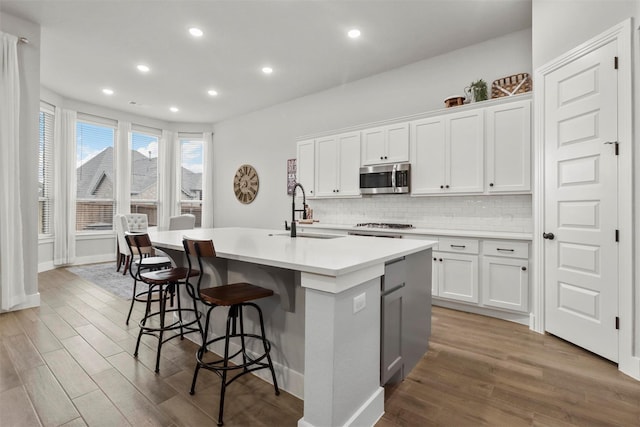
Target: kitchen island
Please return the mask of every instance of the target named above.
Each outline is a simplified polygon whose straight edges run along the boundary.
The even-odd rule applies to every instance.
[[[384,413],[384,390],[380,385],[380,316],[381,280],[388,262],[402,258],[406,260],[406,281],[426,291],[425,310],[430,310],[431,275],[428,267],[431,263],[432,241],[312,234],[291,238],[285,231],[245,228],[216,228],[176,231],[149,230],[152,242],[171,256],[177,264],[185,265],[182,237],[213,240],[218,257],[209,264],[205,273],[210,286],[241,280],[272,289],[277,296],[271,304],[261,304],[267,321],[267,336],[273,344],[276,369],[282,388],[304,399],[304,414],[298,426],[373,425]],[[430,318],[425,325],[409,325],[414,329],[422,330],[425,351],[430,328]],[[303,377],[303,393],[299,390]]]

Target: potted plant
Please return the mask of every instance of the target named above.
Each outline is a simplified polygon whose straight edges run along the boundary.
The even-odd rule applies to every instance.
[[[471,83],[467,91],[469,94],[470,102],[484,101],[488,99],[487,84],[483,79],[481,79]]]

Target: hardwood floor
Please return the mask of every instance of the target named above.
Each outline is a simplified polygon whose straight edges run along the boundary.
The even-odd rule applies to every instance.
[[[219,378],[210,372],[201,370],[197,393],[193,397],[188,394],[194,363],[195,343],[173,340],[164,346],[160,374],[154,374],[155,342],[145,338],[137,360],[132,357],[142,306],[137,304],[129,327],[125,323],[129,302],[108,293],[64,269],[39,274],[42,305],[36,308],[0,314],[0,426],[124,425],[196,426],[216,425]],[[486,317],[434,307],[431,349],[403,383],[386,388],[386,413],[377,426],[509,426],[530,425],[543,426],[640,425],[640,383],[618,372],[615,365],[554,337],[533,333],[523,326]],[[253,376],[246,376],[229,387],[225,412],[225,426],[295,426],[302,415],[302,401],[288,394],[274,395],[272,386]]]

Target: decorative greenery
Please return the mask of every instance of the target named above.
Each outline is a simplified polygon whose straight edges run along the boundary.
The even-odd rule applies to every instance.
[[[487,100],[488,98],[487,86],[486,82],[482,79],[471,83],[470,86],[471,95],[474,102],[483,101]]]

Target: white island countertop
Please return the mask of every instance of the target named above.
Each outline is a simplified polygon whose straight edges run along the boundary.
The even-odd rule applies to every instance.
[[[437,242],[428,240],[384,239],[372,237],[333,235],[317,233],[298,233],[299,237],[291,238],[288,231],[236,227],[238,228],[222,228],[169,231],[159,231],[153,228],[149,228],[149,234],[155,246],[183,251],[182,240],[184,236],[195,239],[212,240],[218,257],[223,258],[335,277],[359,270],[433,247]],[[335,238],[304,237],[304,234],[312,236],[335,236]]]

